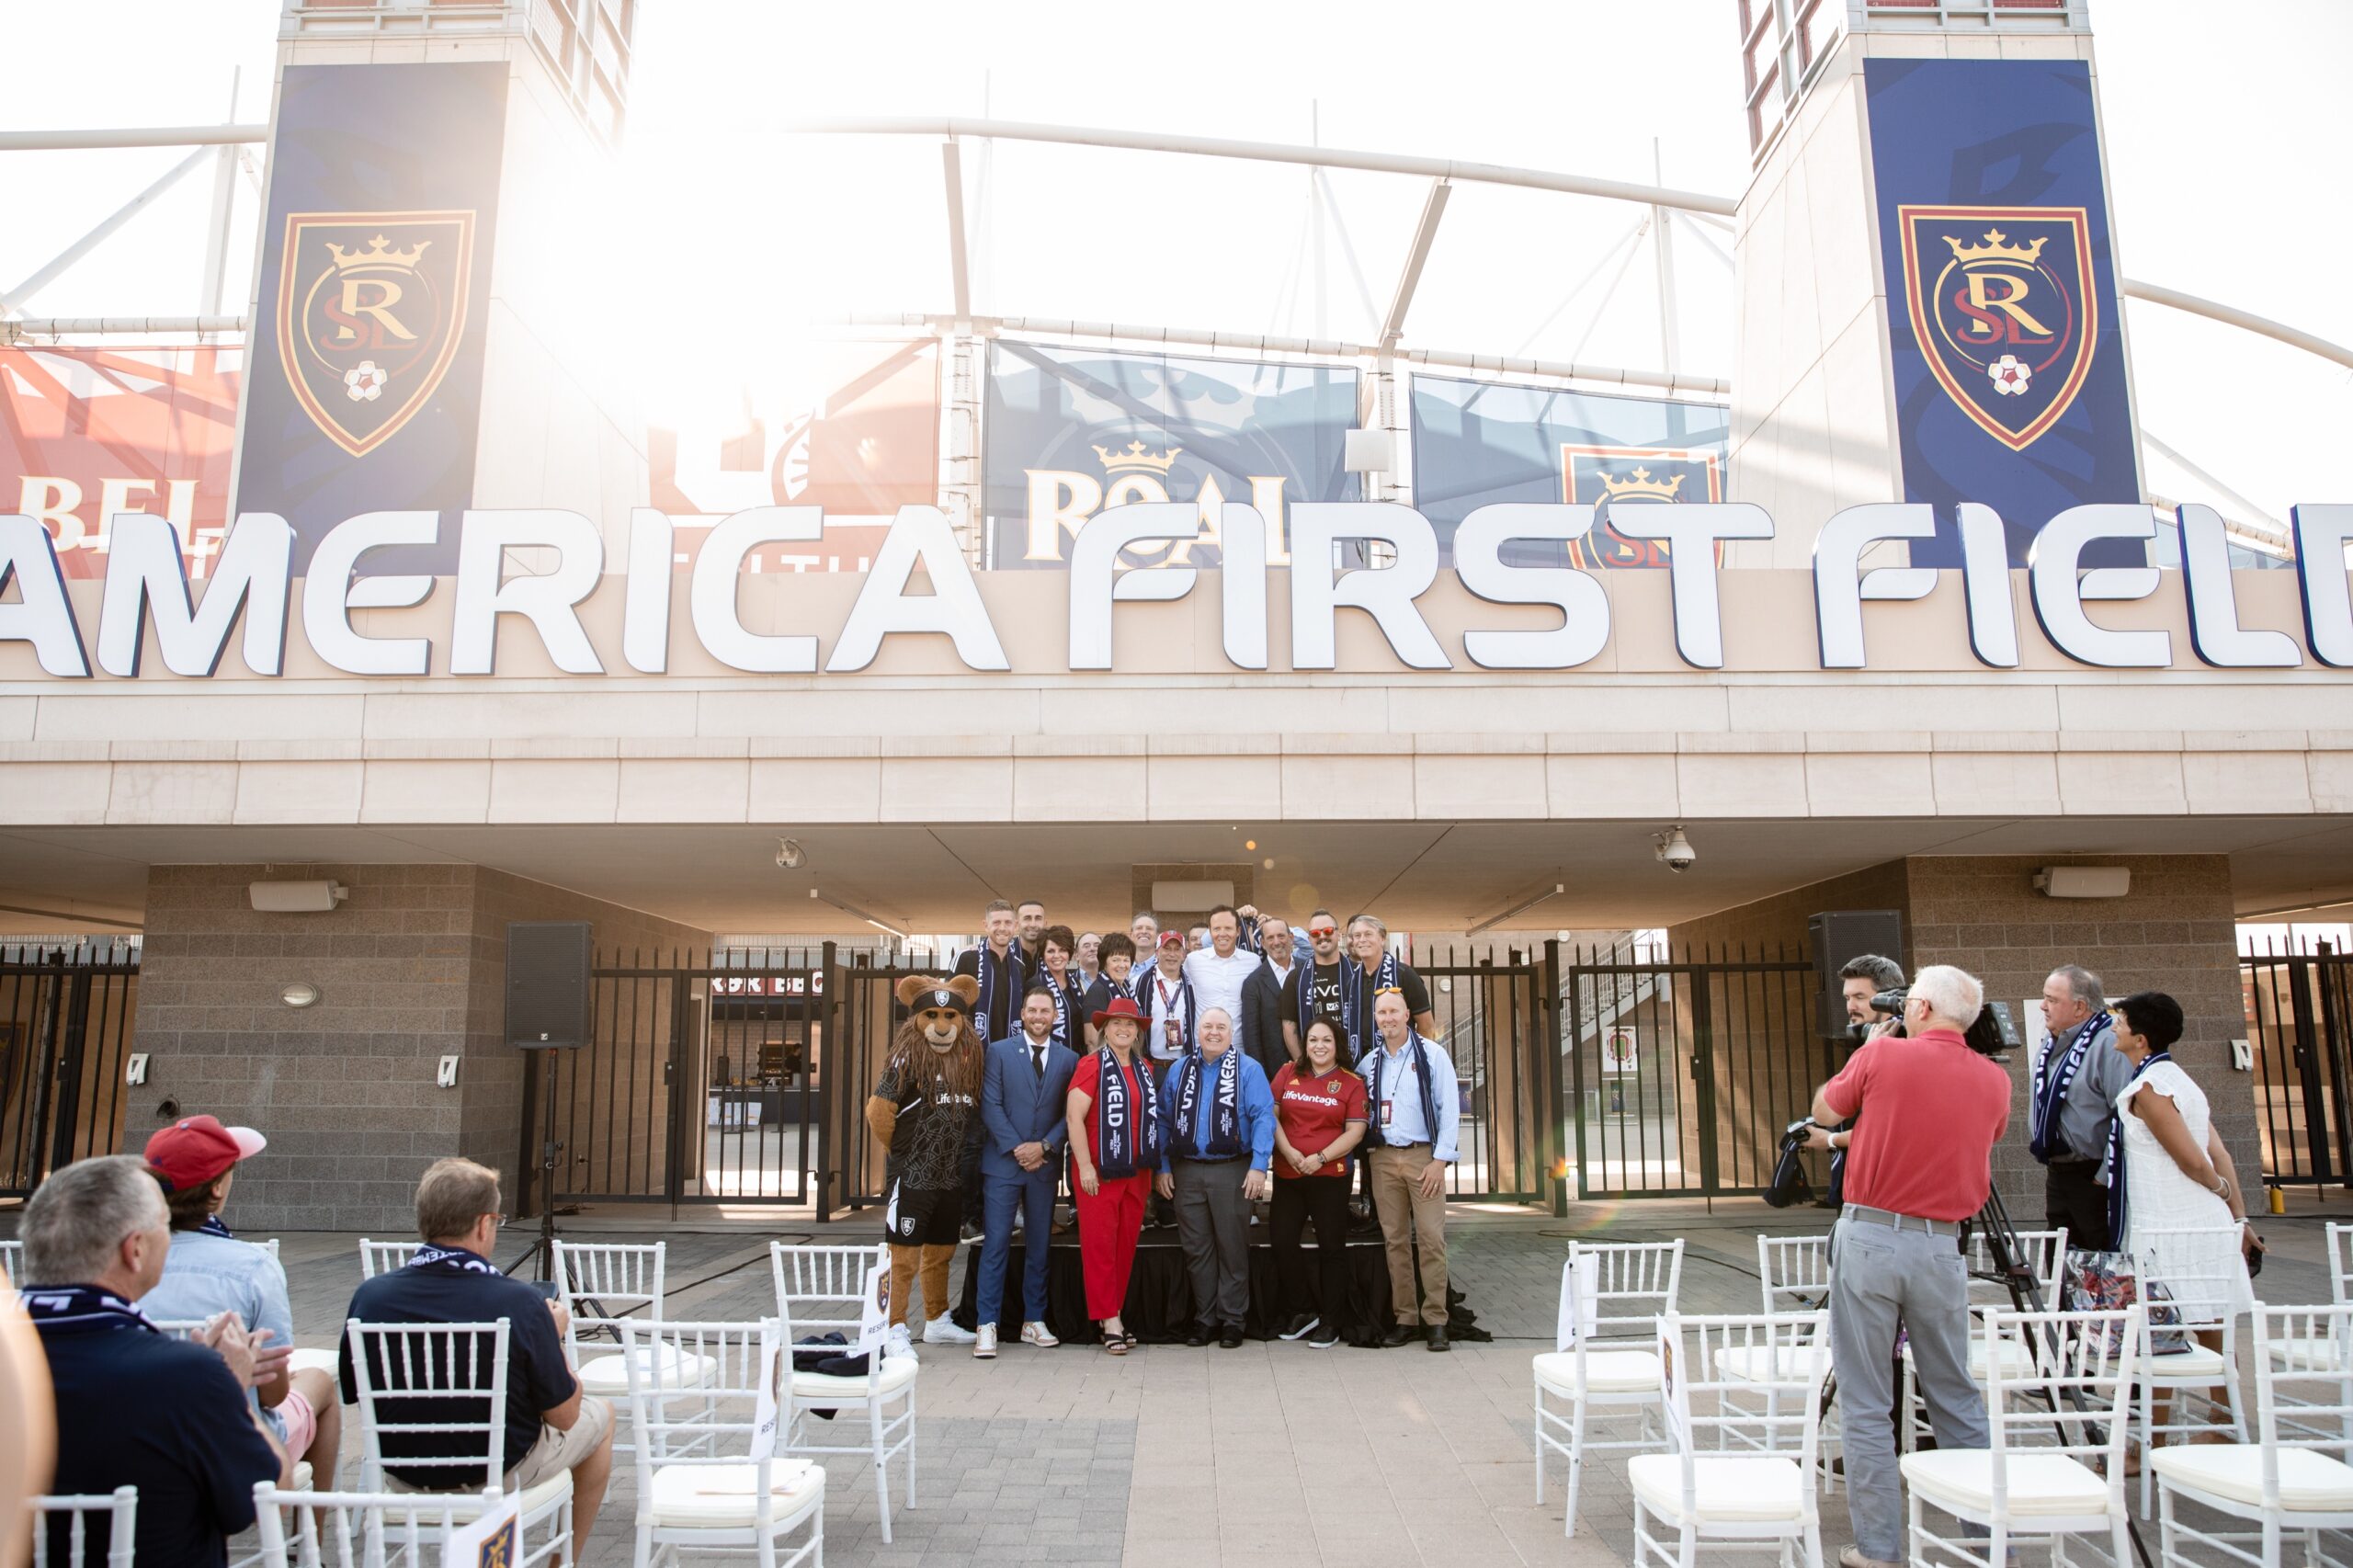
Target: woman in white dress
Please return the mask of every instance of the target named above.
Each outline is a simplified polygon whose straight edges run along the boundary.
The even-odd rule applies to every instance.
[[[2245,1201],[2231,1158],[2213,1131],[2208,1096],[2169,1055],[2184,1028],[2181,1006],[2164,992],[2137,993],[2114,1004],[2116,1048],[2135,1066],[2132,1078],[2117,1096],[2110,1210],[2118,1246],[2135,1255],[2143,1276],[2164,1281],[2193,1318],[2248,1312],[2254,1301],[2245,1258],[2262,1248],[2246,1220]],[[2162,1233],[2203,1230],[2205,1236],[2169,1235]]]

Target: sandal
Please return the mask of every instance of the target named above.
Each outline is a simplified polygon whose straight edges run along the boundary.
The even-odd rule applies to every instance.
[[[1123,1332],[1116,1332],[1106,1329],[1103,1334],[1102,1346],[1106,1353],[1114,1356],[1126,1356],[1134,1341],[1133,1336]]]

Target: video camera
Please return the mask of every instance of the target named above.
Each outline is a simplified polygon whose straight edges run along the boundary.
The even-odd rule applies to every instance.
[[[2004,1052],[2024,1045],[2006,1003],[1987,1000],[1964,1035],[1964,1042],[1974,1051],[1988,1058],[2000,1059]],[[1874,994],[1869,1005],[1875,1013],[1896,1017],[1900,1021],[1908,995],[1908,987],[1894,987]]]

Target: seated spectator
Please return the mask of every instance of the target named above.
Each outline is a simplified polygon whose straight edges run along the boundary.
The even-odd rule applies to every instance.
[[[51,1494],[101,1495],[127,1483],[138,1489],[133,1561],[142,1568],[223,1568],[228,1538],[254,1525],[253,1487],[265,1480],[290,1485],[293,1467],[247,1396],[257,1376],[251,1341],[234,1317],[225,1314],[195,1341],[175,1340],[155,1330],[137,1305],[162,1276],[170,1244],[168,1211],[155,1182],[140,1157],[117,1155],[84,1160],[55,1171],[28,1201],[23,1218],[23,1302],[40,1337],[56,1406],[57,1452]],[[101,1568],[109,1551],[109,1523],[102,1517],[88,1523],[83,1568]],[[51,1520],[48,1561],[72,1563],[67,1519]]]
[[[209,1320],[233,1312],[256,1346],[262,1374],[255,1389],[262,1415],[290,1455],[312,1466],[314,1487],[332,1490],[336,1473],[341,1414],[332,1375],[321,1369],[290,1369],[294,1331],[286,1277],[278,1261],[264,1247],[238,1240],[221,1218],[239,1163],[267,1148],[267,1139],[250,1127],[225,1127],[212,1116],[184,1119],[153,1133],[146,1144],[145,1160],[165,1188],[173,1233],[161,1282],[141,1301],[142,1312],[155,1321]]]
[[[417,1230],[424,1244],[408,1265],[364,1281],[352,1299],[347,1316],[365,1324],[508,1324],[504,1486],[521,1493],[570,1471],[574,1483],[573,1561],[577,1562],[594,1524],[610,1473],[614,1413],[608,1402],[585,1397],[564,1355],[564,1309],[524,1282],[507,1278],[488,1259],[503,1220],[498,1172],[455,1156],[434,1162],[416,1189]],[[478,1433],[381,1435],[388,1483],[397,1490],[479,1490],[485,1478],[466,1468],[445,1465],[403,1466],[401,1459],[450,1459],[481,1452]],[[481,1422],[478,1400],[455,1398],[381,1401],[386,1421],[394,1424]],[[347,1335],[339,1360],[342,1397],[356,1403],[358,1385]]]

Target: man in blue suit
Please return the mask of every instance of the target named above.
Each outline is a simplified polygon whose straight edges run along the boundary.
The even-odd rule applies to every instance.
[[[983,1074],[982,1179],[986,1233],[977,1290],[978,1336],[972,1352],[978,1358],[994,1358],[1017,1208],[1022,1214],[1026,1234],[1021,1342],[1045,1348],[1060,1343],[1046,1324],[1049,1246],[1054,1201],[1068,1139],[1065,1108],[1070,1083],[1080,1060],[1076,1052],[1051,1039],[1057,1011],[1051,991],[1039,984],[1022,997],[1019,1034],[989,1045]]]

